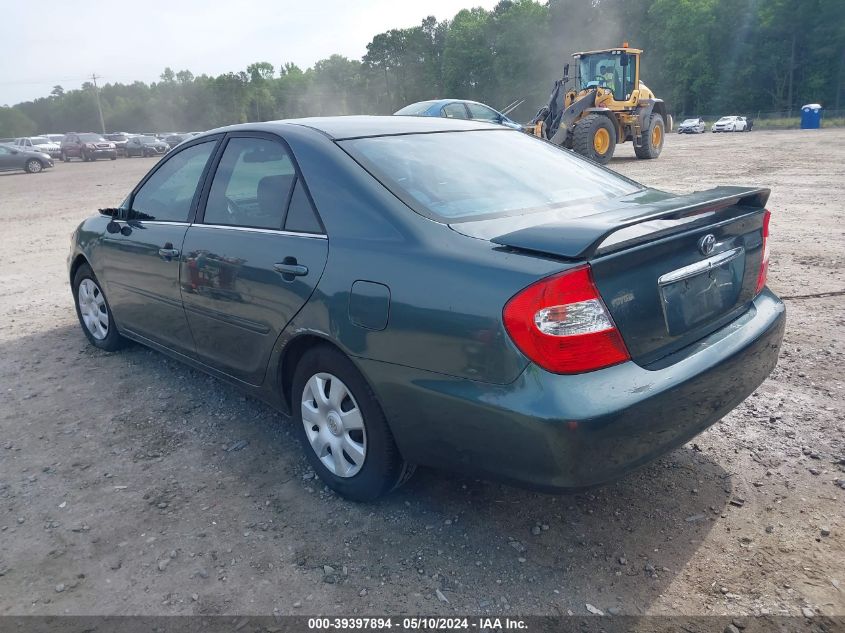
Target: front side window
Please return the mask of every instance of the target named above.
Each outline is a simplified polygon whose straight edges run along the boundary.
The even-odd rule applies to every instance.
[[[173,155],[161,165],[135,194],[129,219],[181,222],[188,221],[193,201],[206,164],[216,145],[216,141],[209,141],[192,146]]]
[[[287,151],[280,143],[260,138],[232,138],[228,143],[215,173],[205,210],[204,223],[211,224],[273,229],[281,229],[284,215],[296,177],[293,163]]]
[[[463,103],[452,103],[442,107],[442,116],[448,118],[467,119],[466,109]]]
[[[585,201],[615,198],[638,191],[641,187],[624,178],[546,142],[519,132],[492,130],[359,138],[341,141],[340,145],[399,198],[422,215],[441,222],[465,221],[494,217],[509,217],[550,209],[561,210]]]
[[[471,119],[492,122],[498,122],[501,118],[499,114],[491,108],[480,104],[472,103],[468,103],[467,106],[469,109]]]

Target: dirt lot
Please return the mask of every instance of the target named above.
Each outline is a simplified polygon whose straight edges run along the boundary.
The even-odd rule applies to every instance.
[[[337,498],[314,480],[283,416],[216,381],[137,345],[112,356],[88,346],[73,312],[65,265],[71,229],[96,208],[116,204],[151,165],[150,158],[58,165],[42,175],[0,174],[0,614],[297,614],[452,613],[587,614],[587,604],[613,614],[802,614],[802,608],[821,614],[845,614],[845,273],[845,129],[670,137],[659,161],[637,161],[627,146],[610,166],[651,186],[681,193],[725,183],[772,186],[773,250],[770,285],[787,300],[789,324],[780,364],[771,378],[739,408],[691,443],[613,486],[574,496],[551,496],[421,469],[401,491],[374,505],[356,505]]]

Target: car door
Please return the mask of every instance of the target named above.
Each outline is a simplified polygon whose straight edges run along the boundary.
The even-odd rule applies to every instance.
[[[190,356],[194,356],[194,346],[182,304],[179,275],[182,244],[187,228],[195,210],[204,177],[220,137],[203,139],[175,153],[162,162],[142,181],[129,198],[127,206],[119,215],[119,231],[105,234],[99,259],[103,268],[103,278],[114,317],[120,328]]]
[[[8,146],[0,145],[0,171],[6,171],[19,168],[17,159],[19,155],[19,151]]]
[[[196,222],[189,227],[184,243],[181,278],[183,301],[199,359],[208,365],[250,384],[261,384],[271,352],[281,332],[312,294],[325,266],[328,246],[327,239],[301,174],[287,145],[275,135],[256,133],[232,133],[227,139],[213,176],[207,184]]]

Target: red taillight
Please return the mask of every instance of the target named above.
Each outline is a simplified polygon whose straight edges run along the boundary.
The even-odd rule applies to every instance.
[[[588,265],[543,279],[529,286],[510,299],[503,309],[504,325],[518,348],[532,361],[550,372],[568,374],[587,372],[624,362],[630,358],[624,343],[592,280],[591,269]]]
[[[762,248],[762,258],[755,291],[755,295],[761,292],[766,285],[769,262],[770,251],[769,242],[769,226],[771,214],[770,210],[765,210],[763,219],[762,234],[763,243]]]

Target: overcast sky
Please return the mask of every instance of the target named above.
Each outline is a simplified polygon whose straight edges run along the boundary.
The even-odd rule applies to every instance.
[[[9,105],[47,95],[57,83],[67,89],[79,87],[93,72],[103,77],[102,82],[157,81],[166,65],[177,71],[185,68],[197,75],[244,70],[249,63],[266,60],[277,68],[288,60],[304,68],[334,53],[360,59],[373,35],[386,30],[417,25],[429,14],[440,20],[449,19],[462,8],[474,6],[494,7],[498,0],[147,0],[126,2],[107,0],[42,0],[38,2],[3,2],[0,11],[3,36],[0,40],[0,104]]]

